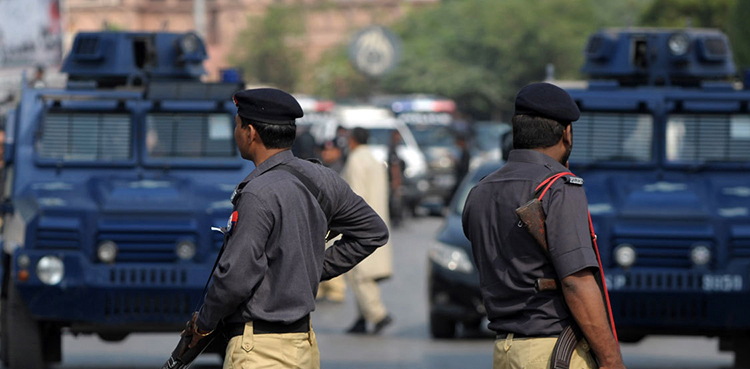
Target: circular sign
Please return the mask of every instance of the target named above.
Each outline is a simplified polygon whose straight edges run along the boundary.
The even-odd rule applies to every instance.
[[[380,26],[372,26],[359,31],[354,37],[349,47],[349,58],[356,69],[365,74],[372,77],[379,77],[386,73],[396,66],[400,59],[401,53],[401,47],[399,38],[392,31]]]

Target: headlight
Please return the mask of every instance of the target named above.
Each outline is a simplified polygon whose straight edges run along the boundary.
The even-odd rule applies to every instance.
[[[451,246],[441,243],[437,243],[434,247],[430,249],[429,256],[434,262],[443,267],[450,270],[470,274],[474,268],[471,260],[463,249]]]
[[[117,252],[118,252],[117,245],[112,241],[105,241],[100,243],[97,249],[97,256],[100,261],[104,263],[112,263],[116,260]]]
[[[39,279],[44,283],[48,285],[56,285],[63,279],[64,273],[64,264],[60,258],[53,256],[45,256],[41,258],[37,264],[36,271]]]
[[[683,33],[676,33],[669,38],[668,42],[668,46],[671,53],[676,56],[683,56],[688,52],[690,41],[687,35]]]
[[[617,247],[614,251],[615,256],[615,260],[621,267],[626,268],[630,267],[635,263],[636,259],[636,251],[631,245],[627,244],[622,244]]]
[[[177,243],[176,249],[176,253],[179,258],[183,260],[190,260],[195,256],[196,252],[196,246],[192,241],[188,240],[184,240]]]
[[[700,266],[705,265],[709,263],[711,259],[711,253],[710,249],[706,246],[702,245],[699,245],[694,247],[691,251],[690,256],[692,261],[696,266]]]

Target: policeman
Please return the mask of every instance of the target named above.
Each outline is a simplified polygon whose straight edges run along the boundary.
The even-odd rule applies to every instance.
[[[580,117],[579,109],[568,93],[552,84],[538,83],[521,88],[516,98],[513,125],[513,150],[502,168],[484,178],[469,194],[463,213],[463,231],[471,242],[474,259],[480,275],[480,288],[490,323],[488,327],[497,333],[494,352],[493,368],[549,368],[553,349],[558,337],[567,326],[577,323],[585,337],[572,354],[570,368],[597,368],[590,351],[594,353],[602,368],[624,368],[618,345],[611,331],[601,293],[594,274],[598,272],[598,262],[592,243],[587,210],[587,202],[580,178],[569,176],[554,183],[541,201],[546,217],[546,234],[548,252],[538,245],[527,230],[523,228],[515,211],[530,200],[539,184],[553,173],[567,172],[567,163],[572,147],[572,123]],[[559,290],[536,292],[535,281],[540,278],[556,278],[561,282]]]
[[[320,280],[327,280],[344,273],[388,241],[388,233],[385,223],[359,196],[355,195],[336,172],[318,164],[295,158],[290,150],[295,138],[295,119],[302,117],[303,113],[298,103],[291,95],[277,89],[253,89],[236,93],[233,98],[238,109],[234,134],[237,147],[243,158],[254,162],[256,168],[237,186],[229,238],[196,321],[197,326],[191,348],[223,322],[225,336],[230,337],[225,358],[225,368],[319,368],[319,353],[315,335],[310,324],[310,312],[314,310],[316,294]],[[325,251],[326,234],[329,229],[342,234],[342,238]],[[314,195],[316,187],[320,197]]]

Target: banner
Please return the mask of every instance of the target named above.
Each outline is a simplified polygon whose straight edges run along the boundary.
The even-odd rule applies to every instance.
[[[60,0],[0,0],[0,69],[26,67],[39,65],[48,66],[60,64],[62,56],[62,37],[60,15]]]

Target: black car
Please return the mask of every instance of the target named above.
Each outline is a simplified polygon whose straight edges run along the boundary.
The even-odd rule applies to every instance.
[[[435,245],[430,249],[428,265],[428,286],[430,317],[430,328],[432,336],[436,338],[455,338],[458,323],[462,325],[465,330],[478,330],[486,315],[479,289],[479,276],[473,261],[470,243],[463,233],[461,216],[468,193],[482,178],[500,168],[504,162],[488,162],[469,173],[459,187],[450,204],[449,211],[444,224],[438,234]]]

